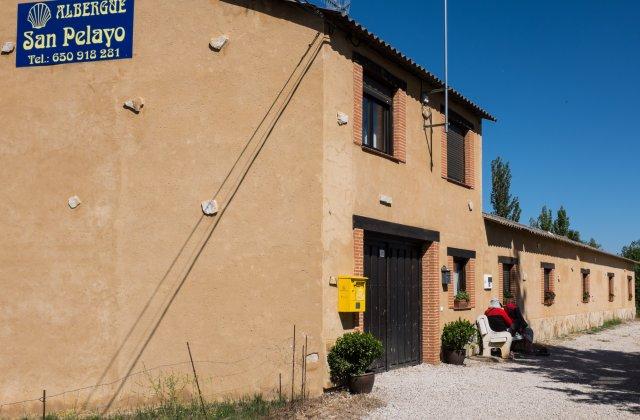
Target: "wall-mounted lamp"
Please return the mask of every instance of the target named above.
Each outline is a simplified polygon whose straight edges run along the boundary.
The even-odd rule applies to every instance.
[[[449,285],[451,282],[451,273],[450,269],[445,266],[444,265],[441,269],[442,275],[442,284],[445,285]]]

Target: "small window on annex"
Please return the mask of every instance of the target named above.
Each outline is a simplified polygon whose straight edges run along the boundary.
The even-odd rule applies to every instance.
[[[513,280],[511,275],[514,265],[510,264],[503,264],[503,295],[505,299],[513,298],[511,291],[511,284]]]
[[[544,290],[545,294],[552,291],[551,288],[551,279],[552,269],[548,268],[544,268]]]
[[[613,302],[615,297],[614,282],[614,274],[612,273],[608,273],[608,288],[609,298],[609,302]]]
[[[590,273],[586,270],[581,270],[582,276],[582,301],[587,304],[590,300],[590,296],[589,277]]]

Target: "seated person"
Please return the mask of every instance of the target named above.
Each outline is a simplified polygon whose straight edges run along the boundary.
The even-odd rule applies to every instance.
[[[518,334],[525,335],[526,330],[530,329],[521,312],[518,306],[512,301],[505,304],[504,308],[505,308],[507,313],[513,322],[511,328],[512,334]],[[533,341],[532,336],[530,341]]]
[[[492,298],[490,302],[489,307],[485,312],[485,316],[487,316],[490,328],[496,332],[510,331],[509,330],[513,323],[513,321],[506,311],[502,307],[498,299]]]
[[[517,351],[519,350],[529,354],[544,355],[544,356],[549,355],[548,349],[545,347],[540,345],[536,345],[533,343],[534,337],[533,331],[524,318],[518,306],[514,302],[510,302],[505,305],[506,311],[509,316],[513,321],[510,330],[515,339],[513,348]]]

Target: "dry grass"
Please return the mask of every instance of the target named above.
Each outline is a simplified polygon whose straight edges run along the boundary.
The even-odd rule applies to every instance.
[[[346,392],[330,392],[318,398],[308,400],[304,402],[298,402],[292,405],[288,405],[274,410],[270,413],[269,418],[306,419],[360,419],[372,411],[385,405],[381,400],[370,395],[352,395]]]

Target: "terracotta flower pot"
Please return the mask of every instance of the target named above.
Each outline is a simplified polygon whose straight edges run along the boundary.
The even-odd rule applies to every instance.
[[[445,349],[443,352],[443,360],[445,363],[457,365],[463,365],[466,354],[466,350],[449,350]]]
[[[348,388],[352,394],[367,394],[371,392],[374,384],[375,378],[375,373],[370,372],[360,375],[356,375],[351,377],[348,382]]]
[[[454,302],[454,309],[467,309],[469,306],[469,301],[465,300],[457,300],[455,301]]]

